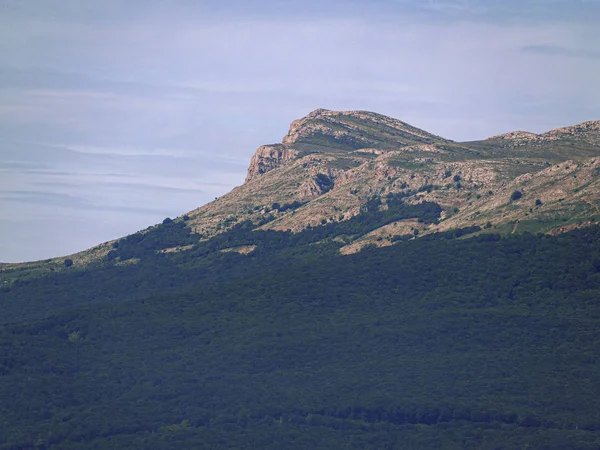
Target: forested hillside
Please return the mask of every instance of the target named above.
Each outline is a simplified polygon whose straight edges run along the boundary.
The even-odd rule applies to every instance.
[[[434,234],[418,239],[406,234],[388,248],[369,248],[347,257],[338,254],[345,238],[402,217],[434,223],[441,212],[433,202],[416,207],[391,198],[386,213],[376,199],[351,221],[311,228],[303,232],[253,231],[251,224],[241,224],[228,231],[181,252],[159,252],[173,244],[184,245],[190,230],[168,221],[153,231],[117,241],[104,262],[82,268],[74,266],[43,277],[11,279],[0,292],[2,310],[0,335],[0,449],[43,448],[174,448],[454,448],[458,449],[569,448],[594,449],[600,447],[600,300],[600,227],[593,226],[558,235],[527,234],[502,237],[495,234],[471,235],[477,228]],[[250,248],[246,255],[231,250]]]

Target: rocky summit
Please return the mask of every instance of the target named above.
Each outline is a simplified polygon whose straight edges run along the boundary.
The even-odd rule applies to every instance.
[[[448,141],[402,122],[379,114],[363,111],[348,111],[342,112],[317,109],[306,116],[293,122],[288,132],[280,144],[267,145],[259,148],[251,161],[246,181],[250,181],[257,176],[279,166],[290,159],[316,152],[321,153],[345,153],[362,149],[385,149],[390,150],[414,144],[426,144]]]
[[[303,118],[294,121],[280,143],[259,147],[251,160],[245,183],[224,196],[187,214],[189,225],[204,239],[243,221],[252,220],[261,229],[298,231],[323,224],[342,222],[360,213],[362,205],[374,197],[384,199],[379,208],[386,209],[385,198],[399,194],[408,205],[434,201],[443,209],[438,222],[428,224],[412,219],[399,220],[360,236],[353,236],[341,251],[345,253],[353,252],[368,244],[383,246],[392,244],[396,236],[411,233],[418,237],[437,232],[476,226],[481,228],[480,232],[515,233],[524,231],[555,232],[597,222],[600,217],[598,206],[600,187],[600,121],[592,121],[539,134],[518,131],[497,136],[481,141],[457,143],[386,116],[366,111],[333,111],[317,109]]]

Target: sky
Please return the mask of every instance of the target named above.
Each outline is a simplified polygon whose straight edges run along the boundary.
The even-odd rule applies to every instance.
[[[0,0],[0,262],[20,262],[71,254],[195,209],[243,183],[249,161],[257,146],[281,141],[292,121],[318,108],[338,110],[369,110],[395,117],[425,130],[458,141],[481,139],[512,130],[539,132],[600,118],[600,0],[329,0],[199,1],[185,0]]]

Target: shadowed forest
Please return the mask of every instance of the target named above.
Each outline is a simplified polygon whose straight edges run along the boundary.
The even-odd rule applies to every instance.
[[[84,268],[70,266],[59,273],[13,280],[0,290],[0,449],[159,448],[298,448],[426,448],[459,449],[570,448],[593,449],[600,447],[600,227],[594,226],[555,236],[526,234],[503,237],[470,229],[415,239],[404,235],[393,247],[366,249],[351,256],[339,256],[344,236],[358,234],[402,217],[435,222],[440,210],[434,203],[408,207],[399,199],[391,199],[388,211],[379,213],[377,198],[358,217],[334,226],[330,223],[298,234],[250,231],[252,225],[242,223],[225,233],[199,244],[182,221],[167,221],[145,233],[138,233],[118,241],[104,262]],[[257,246],[250,255],[219,251],[244,245]],[[190,250],[172,253],[157,252],[175,245],[193,245]]]

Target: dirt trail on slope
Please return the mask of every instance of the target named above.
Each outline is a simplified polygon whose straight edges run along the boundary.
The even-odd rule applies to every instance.
[[[587,203],[593,208],[594,208],[597,214],[600,214],[600,209],[597,204],[596,204],[591,201],[586,197],[582,197],[583,201]]]
[[[519,221],[518,219],[515,223],[515,224],[511,233],[512,234],[514,234],[516,232],[519,222]]]

